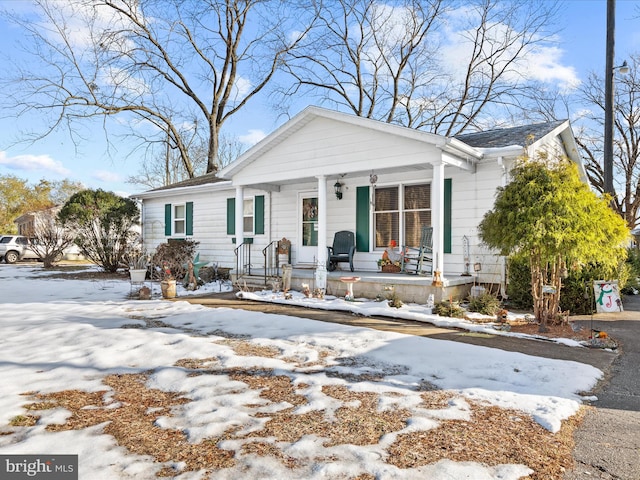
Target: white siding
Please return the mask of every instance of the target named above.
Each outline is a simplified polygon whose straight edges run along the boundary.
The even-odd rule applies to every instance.
[[[153,252],[159,244],[167,241],[169,237],[165,236],[165,204],[175,204],[193,202],[193,236],[184,237],[199,242],[198,250],[202,261],[215,262],[224,267],[235,268],[234,244],[231,239],[236,235],[227,235],[226,225],[227,207],[227,198],[235,198],[235,189],[229,189],[206,192],[172,194],[170,190],[164,198],[144,199],[143,232],[143,238],[145,249],[149,252]],[[265,226],[268,222],[269,200],[268,195],[261,191],[250,189],[245,189],[245,199],[257,195],[265,195]],[[266,231],[264,235],[253,235],[256,252],[268,244]]]

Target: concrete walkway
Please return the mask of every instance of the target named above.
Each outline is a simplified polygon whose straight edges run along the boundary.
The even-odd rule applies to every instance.
[[[576,447],[574,454],[576,465],[573,471],[566,472],[563,480],[607,479],[626,480],[640,480],[640,296],[624,297],[624,312],[571,317],[573,321],[581,323],[584,327],[605,331],[619,343],[618,353],[596,349],[569,347],[554,342],[525,340],[513,337],[481,335],[475,335],[455,330],[439,328],[425,323],[381,317],[362,317],[349,313],[243,300],[231,293],[204,297],[189,297],[179,299],[207,306],[237,308],[268,313],[290,315],[324,321],[467,343],[551,358],[575,361],[592,365],[605,372],[605,377],[593,393],[599,398],[589,409],[584,422],[576,434]]]

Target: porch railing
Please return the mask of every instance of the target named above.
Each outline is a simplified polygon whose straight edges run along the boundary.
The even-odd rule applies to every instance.
[[[266,284],[269,279],[280,277],[279,265],[278,258],[278,241],[273,241],[262,250],[264,258],[264,280]]]
[[[273,241],[262,250],[264,261],[263,283],[266,287],[269,281],[280,278],[280,268],[278,256],[278,241]],[[252,276],[251,243],[243,243],[233,250],[236,257],[236,281]],[[254,277],[254,281],[258,279]]]
[[[234,249],[234,251],[236,258],[236,280],[240,280],[243,276],[251,275],[251,243],[243,243]]]

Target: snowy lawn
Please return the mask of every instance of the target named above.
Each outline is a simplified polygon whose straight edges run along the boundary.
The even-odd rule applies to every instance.
[[[603,373],[592,366],[455,343],[297,318],[220,308],[215,309],[179,302],[127,300],[129,281],[52,279],[38,265],[0,265],[0,374],[3,381],[0,403],[0,454],[79,454],[80,479],[155,478],[162,475],[180,479],[351,478],[508,479],[554,477],[570,460],[567,426],[581,406],[581,392],[589,392]]]

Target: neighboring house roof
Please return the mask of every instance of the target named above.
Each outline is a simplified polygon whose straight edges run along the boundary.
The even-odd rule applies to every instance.
[[[149,191],[158,191],[177,188],[184,187],[197,186],[207,184],[212,184],[224,181],[226,180],[217,177],[215,173],[208,173],[203,175],[192,178],[178,182],[168,185],[155,188]]]
[[[60,205],[56,205],[49,207],[24,213],[24,214],[16,218],[13,222],[17,224],[32,221],[37,217],[41,216],[48,212],[53,212],[51,213],[55,214],[63,207]]]
[[[193,192],[201,189],[222,188],[230,188],[231,182],[227,180],[219,178],[216,173],[209,173],[200,176],[178,182],[173,184],[160,187],[137,194],[131,195],[130,198],[137,199],[142,199],[162,197],[168,194],[179,194],[186,191]]]
[[[494,129],[486,131],[465,134],[461,134],[454,137],[468,145],[477,148],[499,148],[516,145],[521,146],[526,146],[541,139],[566,122],[568,120],[560,120],[558,121],[549,122],[506,128]]]

